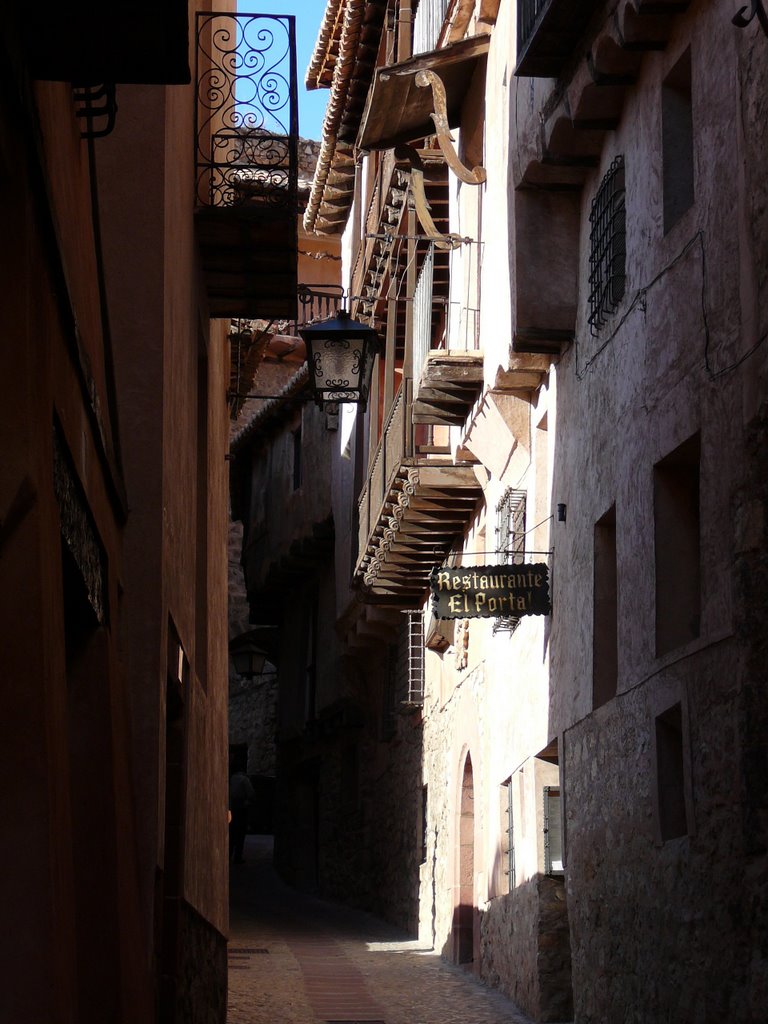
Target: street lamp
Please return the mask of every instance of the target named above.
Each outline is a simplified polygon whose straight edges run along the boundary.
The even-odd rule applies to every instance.
[[[367,403],[374,360],[379,350],[379,340],[377,332],[372,328],[351,318],[346,310],[337,310],[336,316],[299,329],[299,333],[306,345],[310,384],[316,403],[321,406],[326,403],[347,402],[360,404],[364,410]]]
[[[233,665],[238,675],[250,679],[263,674],[268,655],[263,649],[256,644],[253,634],[257,631],[253,630],[233,639],[229,645]]]
[[[232,653],[232,658],[234,667],[237,674],[245,678],[251,679],[262,674],[266,660],[265,653],[256,649],[243,649]]]

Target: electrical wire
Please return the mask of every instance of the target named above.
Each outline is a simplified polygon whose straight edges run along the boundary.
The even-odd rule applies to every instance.
[[[644,286],[638,290],[629,306],[622,316],[611,333],[580,369],[578,361],[579,346],[577,341],[575,348],[575,374],[579,382],[583,380],[587,372],[606,348],[611,344],[630,316],[639,308],[645,313],[647,309],[647,295],[697,244],[701,258],[701,279],[700,300],[704,339],[704,367],[710,380],[716,381],[742,364],[756,352],[768,339],[768,332],[761,336],[750,349],[729,365],[716,369],[712,365],[710,356],[712,339],[707,306],[707,256],[703,230],[699,230],[688,241],[672,260],[667,264]]]

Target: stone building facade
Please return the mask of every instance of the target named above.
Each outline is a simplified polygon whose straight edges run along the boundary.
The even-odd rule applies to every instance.
[[[762,13],[701,0],[686,3],[384,2],[329,0],[307,83],[331,90],[323,143],[304,224],[323,238],[340,235],[352,313],[377,327],[382,341],[367,413],[354,421],[346,448],[353,464],[335,511],[350,528],[336,554],[336,577],[352,577],[353,598],[340,604],[335,633],[369,665],[380,664],[406,612],[416,657],[408,662],[409,720],[420,732],[421,770],[405,772],[411,799],[403,805],[421,938],[509,994],[537,1021],[760,1020],[766,981],[764,871],[765,696],[758,659],[765,643],[763,502],[766,348],[765,92],[768,46]],[[548,567],[550,614],[434,621],[428,587],[431,567],[522,564]],[[391,915],[409,924],[397,889]],[[369,669],[359,684],[367,696],[375,678]],[[385,854],[400,857],[400,835]]]

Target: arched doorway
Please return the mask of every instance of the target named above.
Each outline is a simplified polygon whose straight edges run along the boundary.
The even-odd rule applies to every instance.
[[[459,800],[458,842],[458,872],[457,901],[454,912],[454,957],[459,964],[471,964],[474,959],[474,922],[475,918],[474,899],[474,787],[471,757],[468,752],[464,763]]]

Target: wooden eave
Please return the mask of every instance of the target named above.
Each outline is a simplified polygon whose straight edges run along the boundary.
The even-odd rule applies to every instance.
[[[358,130],[360,117],[376,61],[386,8],[386,0],[342,0],[338,13],[338,37],[333,36],[333,72],[330,82],[330,94],[323,125],[322,145],[304,218],[305,230],[326,234],[340,233],[346,224],[354,193],[354,141]],[[326,186],[329,182],[335,187],[336,208],[329,212],[326,197]],[[316,67],[319,74],[321,60]],[[321,84],[327,84],[327,75]]]
[[[420,604],[429,583],[429,577],[433,567],[441,562],[473,517],[482,492],[472,464],[440,463],[408,459],[401,463],[393,479],[354,571],[354,577],[368,599],[398,600],[403,608]]]
[[[346,4],[344,0],[328,0],[326,8],[305,79],[306,89],[311,90],[330,87],[338,54],[343,24],[343,16]]]
[[[357,147],[361,150],[390,149],[400,144],[433,135],[436,131],[431,116],[434,109],[431,89],[417,86],[416,77],[420,71],[435,71],[445,85],[448,117],[452,128],[458,126],[462,106],[470,80],[478,64],[486,58],[490,40],[489,35],[480,35],[453,43],[442,49],[418,55],[400,63],[377,68],[368,94],[357,137]]]

